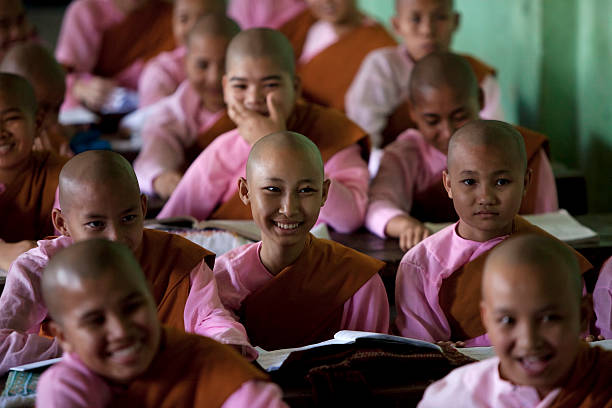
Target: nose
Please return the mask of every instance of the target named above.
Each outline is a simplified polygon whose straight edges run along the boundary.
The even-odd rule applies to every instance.
[[[451,137],[456,129],[456,127],[452,121],[448,120],[444,120],[440,122],[439,133],[439,139],[443,144],[447,145]]]
[[[479,192],[479,196],[478,200],[480,205],[490,205],[495,204],[496,200],[495,189],[487,183],[483,182],[480,186]]]
[[[263,101],[265,102],[265,100],[262,96],[261,88],[257,85],[250,85],[247,89],[244,102],[247,107],[252,108],[258,105]]]
[[[130,330],[130,326],[129,322],[125,317],[120,314],[115,313],[111,313],[107,318],[106,323],[106,329],[110,340],[124,338],[128,336]]]
[[[211,67],[210,68],[207,73],[207,81],[209,85],[210,86],[219,87],[221,84],[221,79],[223,75],[223,71],[221,67],[219,65],[215,65]]]
[[[534,322],[523,322],[519,327],[517,343],[523,350],[531,350],[536,349],[540,346],[541,340],[537,324]]]
[[[434,29],[434,20],[432,16],[424,16],[419,26],[420,31],[422,35],[429,36],[433,35]]]
[[[293,216],[297,211],[297,197],[290,193],[286,193],[283,197],[279,211],[282,214],[289,218]]]

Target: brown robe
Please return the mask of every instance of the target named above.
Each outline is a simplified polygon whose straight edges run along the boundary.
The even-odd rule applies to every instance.
[[[303,96],[307,100],[344,111],[344,101],[345,95],[360,67],[362,61],[368,53],[378,48],[395,45],[397,43],[382,25],[376,23],[369,25],[363,25],[355,28],[342,36],[339,40],[322,51],[305,64],[297,66],[297,73],[302,80]],[[294,48],[296,58],[299,59],[309,30],[317,20],[307,8],[291,20],[284,24],[279,30],[288,37]]]
[[[123,20],[107,30],[103,36],[98,60],[93,70],[93,74],[104,77],[114,77],[138,60],[145,62],[164,51],[169,51],[175,48],[174,36],[172,34],[172,3],[162,0],[152,0],[143,6],[129,13]]]
[[[415,195],[412,208],[410,212],[411,216],[422,221],[437,222],[443,222],[456,221],[458,217],[454,208],[452,200],[449,197],[440,178],[440,183],[436,183],[424,191]],[[549,153],[549,145],[548,138],[543,134],[518,126],[514,127],[522,134],[526,149],[528,162],[527,167],[533,170],[533,175],[537,175],[542,164],[542,159],[540,153],[540,149],[544,149],[547,154]],[[537,203],[537,193],[539,190],[538,185],[544,181],[532,176],[532,181],[527,193],[523,199],[519,211],[520,214],[533,214]]]
[[[481,284],[484,265],[493,248],[466,264],[443,281],[439,293],[439,303],[446,316],[451,328],[451,341],[462,341],[477,337],[486,333],[480,317]],[[512,235],[520,234],[533,233],[557,240],[553,236],[519,216],[515,216]],[[594,267],[582,255],[572,249],[578,260],[582,274]]]
[[[319,147],[324,163],[337,152],[356,143],[360,144],[362,151],[362,156],[367,160],[370,146],[367,134],[344,115],[338,111],[303,101],[298,101],[286,124],[287,129],[304,135],[313,141]],[[237,191],[229,200],[219,206],[209,218],[213,219],[252,219],[250,207],[243,204]]]
[[[288,266],[261,288],[244,299],[239,313],[252,343],[268,350],[302,346],[330,339],[339,330],[345,303],[371,278],[384,267],[384,263],[333,241],[316,238],[309,234],[305,247],[301,255],[292,265]]]
[[[241,357],[230,347],[205,337],[186,333],[170,328],[163,328],[160,348],[149,368],[124,390],[116,393],[111,406],[116,407],[168,408],[181,407],[218,407],[247,381],[254,380],[266,381],[268,377]]]
[[[383,139],[382,147],[394,141],[399,134],[409,128],[417,128],[410,116],[410,105],[408,100],[406,100],[396,108],[394,112],[388,117],[387,124],[382,133]],[[483,62],[469,55],[464,54],[463,57],[468,61],[474,72],[479,83],[481,83],[488,75],[495,76],[497,71]]]
[[[0,213],[3,217],[0,223],[0,239],[9,242],[17,242],[23,240],[34,240],[41,239],[54,233],[51,215],[59,179],[59,174],[63,166],[68,159],[59,157],[48,151],[33,151],[29,159],[29,163],[26,169],[7,186],[5,191],[0,194]]]
[[[553,408],[612,408],[612,351],[604,350],[599,347],[590,347],[586,344],[581,344],[580,349],[574,366],[570,372],[569,377],[564,384],[560,393],[550,406]]]

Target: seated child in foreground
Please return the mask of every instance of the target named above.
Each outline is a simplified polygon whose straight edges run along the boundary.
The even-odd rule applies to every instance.
[[[334,0],[332,5],[328,0],[305,0],[309,7],[279,28],[279,30],[288,37],[293,47],[297,60],[297,72],[302,80],[304,99],[343,111],[345,107],[345,95],[358,71],[363,60],[369,52],[378,48],[395,45],[396,42],[383,26],[360,11],[355,0]]]
[[[142,190],[148,194],[156,194],[165,199],[169,197],[179,182],[183,173],[195,158],[219,135],[236,127],[227,115],[223,99],[222,78],[224,71],[226,50],[230,40],[241,30],[234,21],[221,14],[208,14],[197,21],[186,40],[187,56],[185,61],[188,78],[172,96],[165,98],[151,109],[151,113],[142,130],[143,148],[133,164]]]
[[[476,120],[465,125],[454,134],[449,143],[448,152],[448,169],[443,172],[444,185],[459,216],[458,222],[425,239],[405,254],[398,269],[396,283],[397,327],[402,336],[434,342],[439,341],[465,342],[467,346],[489,346],[489,340],[479,317],[478,303],[480,296],[482,267],[492,249],[511,235],[532,233],[556,239],[517,215],[522,200],[530,186],[531,170],[527,168],[527,160],[523,138],[514,127],[503,122]],[[577,252],[573,251],[579,261],[582,274],[592,268],[591,264]]]
[[[37,407],[45,408],[108,407],[195,407],[222,406],[227,407],[284,406],[280,389],[229,347],[209,339],[168,327],[161,327],[156,314],[156,301],[148,289],[148,283],[131,251],[123,245],[102,239],[95,239],[77,243],[59,252],[46,268],[42,280],[42,294],[53,320],[49,326],[64,350],[64,360],[44,372],[37,387]]]
[[[612,407],[612,352],[593,347],[580,340],[580,333],[587,328],[590,307],[582,296],[582,281],[575,255],[568,247],[555,240],[536,235],[523,235],[509,240],[496,247],[486,261],[482,281],[482,299],[480,306],[482,321],[489,335],[497,356],[456,369],[444,378],[428,387],[418,408],[453,406],[503,407],[573,407]]]
[[[42,110],[38,109],[34,90],[27,80],[20,76],[7,73],[0,73],[0,121],[3,125],[0,140],[0,268],[7,271],[11,263],[22,253],[35,246],[33,241],[54,234],[51,215],[56,195],[59,173],[66,160],[48,151],[34,151],[33,147],[42,125]]]
[[[69,129],[59,124],[59,110],[64,100],[65,90],[65,75],[64,70],[45,47],[36,43],[25,43],[16,45],[9,50],[0,64],[0,71],[13,73],[24,77],[33,87],[38,105],[38,111],[42,121],[40,134],[35,143],[34,148],[38,150],[48,150],[63,156],[72,157],[72,152],[69,144],[72,133]]]
[[[148,106],[174,93],[177,88],[187,77],[185,66],[185,59],[187,51],[185,45],[188,40],[188,35],[199,18],[209,13],[225,14],[225,4],[223,0],[175,0],[173,9],[172,30],[177,48],[171,51],[165,51],[150,60],[144,68],[138,81],[139,107]]]
[[[374,147],[382,147],[395,139],[401,132],[414,125],[409,116],[410,75],[415,63],[432,52],[447,52],[450,48],[452,37],[459,25],[460,14],[454,10],[453,0],[395,0],[395,15],[391,20],[392,26],[403,42],[401,45],[377,49],[368,54],[364,60],[346,96],[346,114],[370,134]],[[484,93],[484,104],[481,108],[480,116],[485,119],[504,120],[501,107],[499,85],[495,77],[496,71],[482,62],[470,56],[462,55],[472,68]]]
[[[53,209],[54,226],[62,235],[58,238],[38,241],[38,246],[22,255],[11,265],[0,301],[0,373],[13,366],[59,356],[61,352],[58,341],[38,334],[48,334],[48,312],[41,297],[40,284],[43,270],[53,256],[60,250],[84,239],[102,237],[125,244],[133,251],[151,287],[162,323],[179,329],[214,338],[221,342],[239,346],[252,357],[256,353],[249,345],[244,329],[221,304],[212,272],[214,254],[178,235],[142,228],[146,209],[146,197],[140,194],[137,181],[130,164],[119,154],[108,151],[88,151],[74,157],[62,169],[59,188],[61,209]]]
[[[315,238],[309,232],[317,219],[320,208],[325,204],[330,183],[324,176],[321,155],[314,143],[302,135],[285,131],[264,137],[253,146],[247,164],[246,177],[239,180],[239,193],[244,205],[252,211],[254,220],[261,230],[262,241],[237,248],[218,258],[214,270],[219,289],[219,294],[224,306],[238,315],[245,326],[251,343],[268,350],[301,346],[330,339],[338,331],[344,329],[387,333],[388,329],[389,309],[385,288],[378,273],[385,263],[331,241]]]
[[[367,155],[368,147],[357,143],[367,143],[367,135],[340,112],[308,103],[296,101],[300,91],[300,79],[296,75],[292,48],[287,39],[278,31],[262,28],[243,31],[234,38],[227,49],[226,72],[223,78],[224,94],[229,116],[236,123],[237,128],[218,137],[204,150],[187,171],[167,203],[160,213],[159,217],[190,215],[200,220],[211,218],[222,219],[252,219],[251,213],[239,200],[237,179],[245,176],[246,163],[251,146],[262,137],[271,133],[284,130],[294,131],[307,136],[317,145],[323,157],[326,175],[331,181],[327,204],[321,211],[319,222],[325,222],[338,231],[343,232],[353,231],[362,225],[367,203],[368,171],[362,155]]]
[[[482,95],[474,72],[463,57],[449,53],[432,53],[417,62],[410,78],[411,115],[418,129],[408,129],[393,142],[385,148],[378,174],[372,182],[370,192],[370,202],[366,218],[366,227],[380,237],[399,237],[402,250],[408,249],[430,234],[422,223],[426,221],[438,222],[457,221],[457,214],[442,184],[442,174],[446,167],[449,139],[456,130],[470,121],[478,118],[482,103]],[[555,211],[558,207],[554,175],[546,154],[548,140],[544,135],[516,126],[524,140],[527,154],[528,166],[531,170],[531,185],[522,201],[519,213],[528,214]]]
[[[612,339],[612,257],[610,257],[604,264],[601,269],[593,293],[594,310],[596,317],[596,327],[599,331],[600,336],[605,339]]]
[[[121,95],[131,94],[126,100],[136,96],[139,77],[146,62],[161,52],[175,49],[174,38],[171,34],[172,3],[164,0],[140,0],[136,1],[116,0],[74,0],[68,7],[64,15],[55,53],[57,59],[67,71],[67,90],[63,109],[75,108],[81,104],[94,111],[120,109]]]

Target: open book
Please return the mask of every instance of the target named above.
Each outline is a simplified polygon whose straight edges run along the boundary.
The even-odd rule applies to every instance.
[[[598,234],[589,228],[581,224],[575,219],[563,208],[555,212],[539,214],[525,215],[521,215],[529,222],[541,228],[558,239],[569,244],[574,244],[592,242],[597,242],[599,238]],[[435,233],[451,224],[452,223],[425,223],[426,227]]]

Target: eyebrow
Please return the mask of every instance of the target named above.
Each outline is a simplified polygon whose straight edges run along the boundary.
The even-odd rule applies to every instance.
[[[86,214],[85,218],[108,218],[104,215],[92,213],[89,213],[87,214]],[[129,213],[135,211],[137,207],[131,207],[121,212],[121,214],[124,214]]]
[[[266,178],[266,181],[273,182],[279,182],[284,183],[285,181],[285,180],[280,178],[270,177],[271,178]],[[301,183],[313,183],[314,181],[313,179],[307,178],[305,179],[298,180],[298,184]]]
[[[9,113],[22,113],[20,109],[16,108],[7,108],[7,109],[0,111],[0,115],[3,115]]]
[[[479,174],[478,171],[470,170],[464,170],[459,173],[462,175],[475,175]],[[501,169],[503,170],[498,170],[493,172],[492,174],[495,175],[507,173],[511,173],[511,170]]]
[[[259,79],[259,81],[277,80],[281,80],[283,78],[279,75],[270,75]],[[232,77],[230,77],[229,81],[247,81],[248,79],[244,77],[240,77],[234,76]]]

